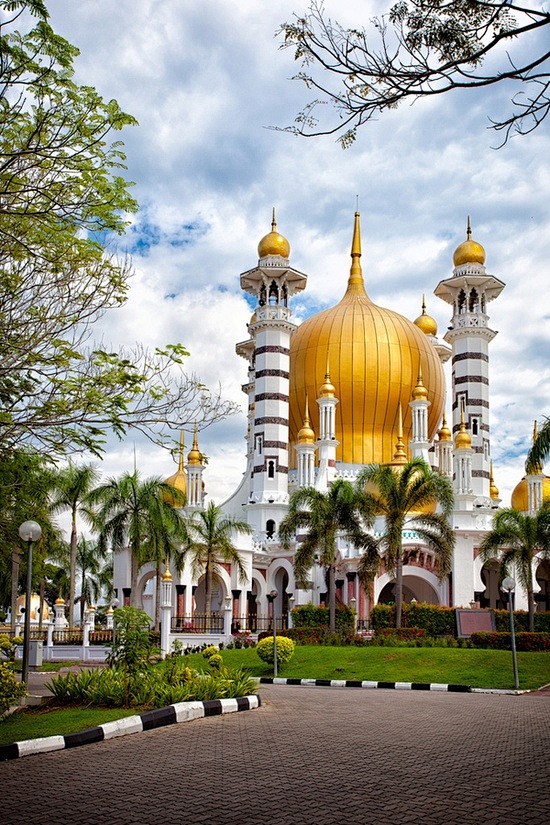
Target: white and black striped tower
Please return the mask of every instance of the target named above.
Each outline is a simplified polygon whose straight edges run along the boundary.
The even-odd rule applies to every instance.
[[[289,263],[290,246],[287,240],[276,231],[275,209],[273,211],[272,230],[258,244],[259,265],[240,275],[241,288],[256,298],[255,320],[249,324],[249,331],[254,342],[253,366],[254,370],[254,416],[252,432],[253,465],[248,505],[251,525],[260,531],[276,529],[285,512],[288,501],[289,429],[289,364],[290,338],[296,327],[290,320],[289,298],[306,287],[307,276],[292,268]]]
[[[453,307],[451,324],[444,338],[452,347],[453,434],[460,431],[461,407],[464,406],[465,424],[471,438],[472,456],[471,484],[473,495],[490,500],[490,460],[489,395],[489,344],[497,333],[488,326],[487,304],[499,296],[505,284],[485,271],[485,249],[471,238],[470,221],[468,217],[467,238],[455,251],[453,258],[453,277],[440,281],[434,293]]]

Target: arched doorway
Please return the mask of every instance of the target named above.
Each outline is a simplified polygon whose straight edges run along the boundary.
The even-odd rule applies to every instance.
[[[440,601],[438,594],[432,585],[424,579],[414,575],[403,575],[403,603],[409,603],[414,599],[418,602],[439,605]],[[378,598],[378,603],[385,604],[395,604],[395,581],[388,581],[382,589]]]
[[[507,601],[503,599],[503,595],[499,587],[499,562],[495,559],[491,559],[483,564],[480,573],[481,578],[485,586],[485,590],[475,594],[476,599],[479,603],[481,608],[507,609]]]

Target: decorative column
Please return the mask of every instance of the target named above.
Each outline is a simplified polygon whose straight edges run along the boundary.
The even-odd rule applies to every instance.
[[[232,634],[232,596],[227,596],[224,601],[224,631],[225,639],[229,640]]]
[[[451,433],[447,425],[446,416],[444,413],[442,425],[438,433],[439,439],[438,443],[439,457],[439,472],[447,477],[452,479],[453,475],[453,447]]]
[[[161,657],[164,658],[169,654],[171,649],[170,642],[171,627],[172,605],[172,576],[167,564],[166,569],[162,575],[161,584],[161,637],[160,641],[161,651]]]
[[[335,435],[336,430],[335,417],[336,406],[339,402],[335,395],[335,388],[331,381],[327,354],[327,363],[324,381],[320,388],[317,402],[319,406],[319,438],[316,443],[319,453],[319,467],[316,486],[320,491],[325,491],[334,479],[336,471],[336,450],[339,444]]]
[[[112,606],[111,604],[106,612],[106,629],[109,630],[113,630],[114,622],[114,611]]]
[[[422,373],[420,369],[416,386],[413,391],[412,395],[412,399],[409,403],[412,413],[412,437],[409,443],[409,447],[413,457],[418,457],[429,463],[429,452],[430,444],[428,434],[428,408],[431,403],[428,399],[428,394],[427,390],[423,384]]]
[[[306,393],[305,411],[304,416],[303,425],[298,433],[296,451],[297,449],[297,461],[298,487],[309,487],[314,486],[315,480],[315,434],[311,426],[309,416],[308,399]]]
[[[543,504],[543,488],[544,476],[542,467],[540,464],[534,468],[532,473],[526,475],[528,499],[528,511],[529,515],[535,515]],[[533,443],[535,443],[538,434],[537,427],[537,423],[535,420],[533,431]]]
[[[455,468],[455,476],[454,480],[455,494],[458,500],[460,499],[465,506],[459,507],[459,509],[472,509],[472,505],[474,497],[472,486],[472,463],[473,453],[470,435],[466,430],[464,418],[464,407],[462,407],[461,414],[460,428],[455,439],[455,448],[454,452]]]
[[[203,509],[203,489],[202,485],[203,463],[203,457],[198,447],[197,434],[197,429],[195,425],[193,444],[188,456],[187,473],[187,509],[192,510]]]
[[[87,608],[85,615],[85,621],[89,626],[91,632],[95,631],[96,606],[90,604]]]
[[[64,630],[67,625],[67,621],[65,615],[65,602],[60,596],[56,601],[54,605],[55,621],[55,630],[57,631]]]

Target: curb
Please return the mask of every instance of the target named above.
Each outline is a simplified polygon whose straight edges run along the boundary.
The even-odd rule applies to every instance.
[[[413,690],[468,693],[472,691],[471,687],[466,685],[431,683],[398,682],[380,681],[338,680],[279,678],[261,677],[257,680],[261,684],[307,686],[378,689]]]
[[[190,721],[194,719],[260,708],[261,700],[257,694],[231,699],[222,699],[179,703],[106,723],[102,725],[71,734],[46,737],[0,745],[0,762],[30,755],[77,747],[169,725]]]

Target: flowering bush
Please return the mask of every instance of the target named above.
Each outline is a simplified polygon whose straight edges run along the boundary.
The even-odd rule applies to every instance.
[[[277,665],[285,664],[292,656],[294,652],[295,646],[294,642],[289,638],[282,636],[277,636]],[[261,659],[270,664],[274,664],[274,638],[271,636],[260,641],[256,647],[256,651]]]
[[[209,645],[203,650],[203,654],[202,654],[204,658],[209,659],[213,656],[218,654],[218,649],[217,647],[213,645]]]
[[[0,637],[0,654],[4,655],[11,663],[14,663],[17,646],[23,644],[23,636],[15,636],[11,639],[8,635],[2,634]]]

